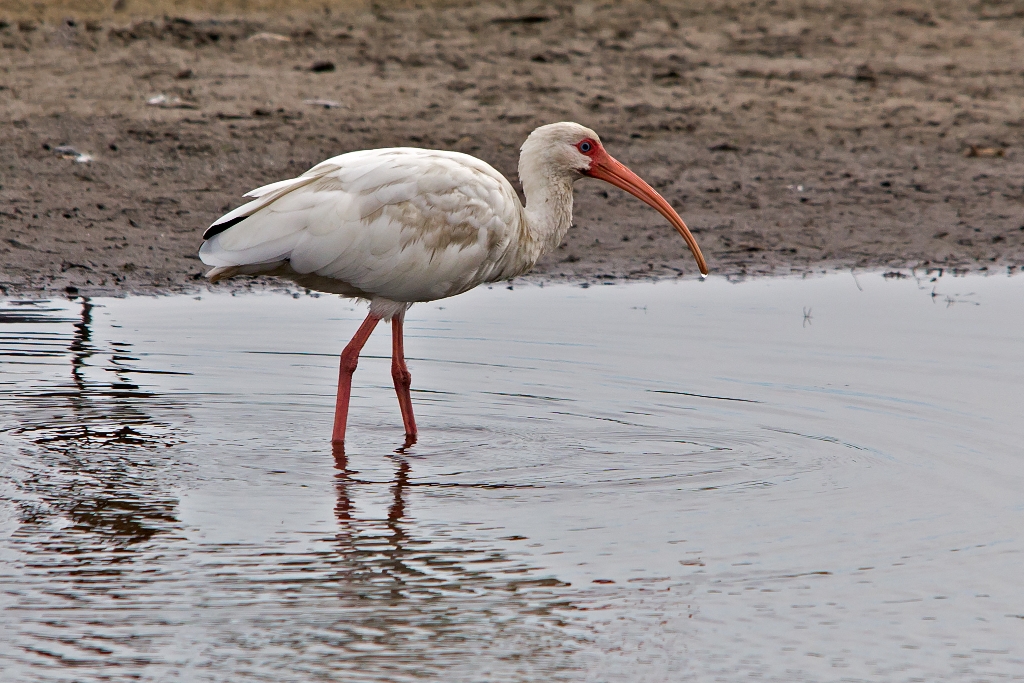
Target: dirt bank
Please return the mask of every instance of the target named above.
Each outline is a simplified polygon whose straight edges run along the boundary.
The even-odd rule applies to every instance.
[[[613,153],[657,187],[691,225],[714,272],[738,275],[856,267],[930,267],[1001,270],[1024,265],[1024,3],[826,2],[780,1],[749,3],[705,3],[699,11],[683,3],[484,4],[471,7],[340,11],[296,14],[148,19],[113,16],[46,23],[11,15],[0,25],[0,291],[12,294],[76,291],[81,293],[166,291],[199,287],[204,267],[196,257],[202,229],[255,186],[296,175],[326,157],[359,148],[400,145],[448,148],[478,155],[514,179],[518,147],[535,125],[568,118],[595,127]],[[685,245],[656,212],[615,189],[589,180],[578,184],[576,226],[562,246],[537,266],[538,277],[585,279],[688,276],[697,273]]]

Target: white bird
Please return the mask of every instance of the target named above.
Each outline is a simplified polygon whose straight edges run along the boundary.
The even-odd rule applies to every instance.
[[[297,178],[280,181],[247,193],[254,200],[222,216],[206,230],[199,254],[204,263],[215,267],[206,275],[213,282],[237,275],[272,275],[287,278],[304,287],[369,301],[369,314],[342,353],[332,443],[344,443],[352,377],[362,348],[379,321],[391,320],[393,335],[392,373],[406,431],[406,448],[415,442],[417,433],[410,395],[411,376],[404,358],[403,319],[412,303],[448,298],[484,283],[506,280],[529,271],[545,251],[558,247],[572,223],[573,182],[584,177],[600,178],[634,195],[661,212],[687,242],[703,276],[709,272],[698,245],[682,219],[652,187],[606,152],[596,132],[575,123],[563,122],[538,127],[520,148],[519,175],[527,202],[524,207],[508,180],[487,163],[462,153],[412,148],[391,148],[351,152],[324,161]]]

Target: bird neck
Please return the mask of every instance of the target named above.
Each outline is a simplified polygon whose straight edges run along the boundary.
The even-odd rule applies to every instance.
[[[565,236],[572,224],[573,192],[572,178],[562,175],[551,175],[535,173],[523,173],[526,169],[521,169],[520,177],[526,199],[524,213],[528,247],[532,266],[543,253],[557,247]]]

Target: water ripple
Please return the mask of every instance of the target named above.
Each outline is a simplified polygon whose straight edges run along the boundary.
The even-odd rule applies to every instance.
[[[421,442],[403,454],[385,339],[372,338],[355,379],[350,441],[344,453],[326,445],[339,347],[358,321],[339,301],[276,296],[0,302],[0,662],[5,682],[179,680],[512,681],[821,680],[1012,680],[1021,671],[1019,566],[1024,554],[1020,429],[1011,397],[1024,376],[1018,349],[1024,333],[1011,314],[1020,298],[976,282],[978,307],[923,309],[912,283],[862,279],[861,290],[826,281],[651,286],[478,292],[444,309],[414,308],[408,326]],[[815,326],[802,326],[799,311],[814,303]]]

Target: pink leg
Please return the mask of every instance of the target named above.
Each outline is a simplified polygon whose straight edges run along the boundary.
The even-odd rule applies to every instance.
[[[374,315],[369,314],[341,354],[335,418],[331,443],[338,444],[344,444],[351,389],[352,377],[357,365],[360,352],[380,319]]]
[[[393,345],[392,358],[392,374],[405,428],[406,438],[404,449],[412,446],[416,441],[417,433],[410,393],[411,381],[411,374],[406,364],[404,353],[404,346],[403,329],[404,315],[400,314],[392,318]]]

